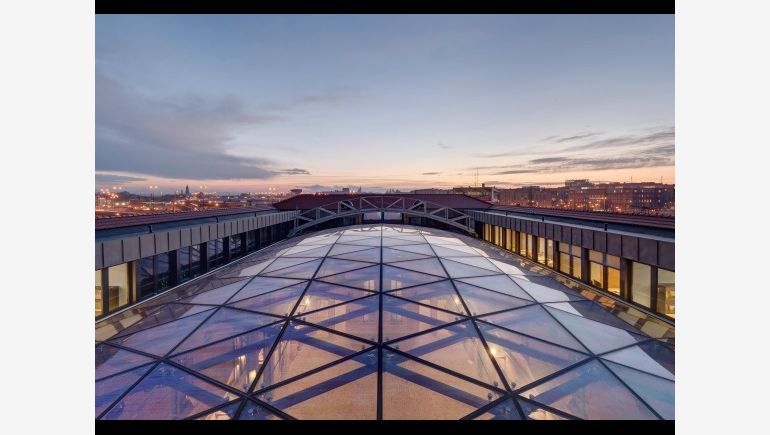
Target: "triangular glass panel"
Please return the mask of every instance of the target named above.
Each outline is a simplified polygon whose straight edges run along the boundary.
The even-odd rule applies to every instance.
[[[257,384],[257,390],[262,390],[270,386],[296,377],[365,349],[371,345],[307,325],[299,323],[291,322],[267,363]]]
[[[323,245],[335,243],[339,237],[339,234],[335,233],[331,234],[327,234],[316,236],[304,238],[296,245]]]
[[[487,342],[491,353],[506,377],[509,386],[514,390],[523,387],[583,360],[590,356],[499,328],[480,323],[479,327]]]
[[[281,418],[266,408],[255,403],[249,400],[238,418],[240,420],[281,420]]]
[[[391,347],[421,359],[493,386],[503,389],[501,381],[481,340],[470,321],[465,321],[389,344]]]
[[[263,275],[269,275],[277,271],[287,268],[305,263],[311,262],[315,260],[314,258],[289,258],[279,257],[269,266],[260,273]]]
[[[646,338],[642,336],[631,332],[578,316],[573,315],[557,309],[546,307],[546,309],[584,345],[591,351],[596,354],[607,352],[622,347],[633,344]]]
[[[323,263],[315,276],[318,279],[329,275],[333,275],[370,266],[372,264],[367,263],[342,259],[327,258]]]
[[[148,364],[127,372],[96,382],[95,387],[95,417],[97,417],[107,409],[113,403],[127,390],[143,376],[154,365]]]
[[[452,257],[451,260],[457,262],[477,267],[491,271],[497,273],[502,273],[499,268],[494,265],[486,258],[479,256],[472,257]]]
[[[375,247],[379,247],[381,244],[381,237],[369,237],[367,238],[361,238],[356,240],[352,240],[346,241],[344,243],[352,245],[366,246]]]
[[[657,418],[650,410],[607,369],[598,360],[592,360],[542,384],[536,386],[522,393],[522,396],[583,419],[599,420],[610,419],[629,419],[640,420]]]
[[[612,326],[630,331],[639,334],[644,335],[642,331],[638,330],[628,323],[624,321],[600,305],[587,301],[573,301],[569,302],[548,303],[546,306],[561,310],[577,316],[583,317]]]
[[[338,239],[336,243],[343,243],[347,244],[351,242],[369,239],[373,236],[368,236],[364,234],[353,233],[349,233],[342,236]],[[378,240],[381,236],[377,233],[376,237]]]
[[[249,280],[243,280],[218,288],[214,289],[195,295],[191,297],[179,300],[178,302],[193,304],[213,304],[217,305],[225,303],[229,299],[243,287]]]
[[[285,257],[321,257],[325,256],[330,249],[332,245],[323,245],[319,246],[311,245],[299,245],[293,247],[289,249],[280,256]]]
[[[382,333],[383,341],[390,341],[408,335],[413,334],[448,323],[456,321],[464,317],[433,308],[394,298],[387,296],[383,296],[383,312]]]
[[[447,276],[441,264],[437,258],[429,258],[425,259],[398,262],[389,264],[392,266],[438,276],[443,277]]]
[[[95,347],[95,377],[97,380],[150,362],[155,360],[148,357],[125,350],[103,344]]]
[[[532,300],[532,298],[526,293],[507,276],[503,275],[495,275],[491,276],[476,277],[460,279],[459,281],[479,287],[510,295],[521,299]]]
[[[467,315],[461,301],[450,280],[445,280],[430,284],[392,291],[389,294],[397,296],[427,305],[458,313],[463,315]]]
[[[229,267],[227,271],[223,272],[220,276],[225,277],[234,277],[238,278],[243,277],[248,277],[256,275],[272,263],[272,259],[253,264],[250,262],[239,262]]]
[[[499,398],[500,394],[498,391],[469,382],[395,353],[386,350],[383,355],[382,400],[383,418],[388,420],[435,419],[449,420],[461,418]]]
[[[414,240],[394,238],[382,238],[382,246],[393,246],[412,245],[416,244],[425,243],[425,241],[418,239]]]
[[[414,242],[412,244],[422,243],[426,243],[426,240],[421,235],[417,234],[403,234],[383,233],[383,237],[386,238],[402,240]]]
[[[174,349],[174,353],[180,353],[222,339],[240,334],[249,330],[258,328],[281,319],[275,317],[226,308],[221,308],[178,347]]]
[[[326,283],[318,281],[312,281],[297,309],[295,316],[298,316],[308,312],[326,308],[330,306],[371,295],[371,293],[366,291]]]
[[[561,289],[552,288],[516,277],[511,276],[513,280],[537,301],[542,303],[581,300],[585,300],[585,299],[568,291],[554,280],[553,283],[554,287],[558,286]]]
[[[650,341],[639,345],[630,347],[603,355],[602,358],[671,380],[675,380],[675,363],[674,352],[669,348],[664,345],[654,341]]]
[[[583,352],[588,352],[570,333],[555,320],[539,305],[533,305],[531,306],[482,317],[481,320],[508,329],[576,350]]]
[[[429,258],[428,256],[421,254],[403,251],[397,249],[389,248],[382,248],[383,258],[383,262],[387,263],[394,262],[410,260]]]
[[[195,420],[232,420],[234,417],[242,401],[237,401],[230,404],[212,411],[202,416],[195,418]]]
[[[159,356],[163,356],[173,348],[210,315],[212,311],[209,310],[198,314],[190,316],[152,328],[148,329],[114,340],[115,343]]]
[[[298,419],[322,420],[377,419],[377,351],[373,351],[347,360],[326,369],[277,388],[259,394],[256,398]]]
[[[365,246],[345,245],[339,244],[335,244],[332,248],[328,255],[329,256],[337,256],[354,252],[372,249],[371,247]]]
[[[322,281],[332,283],[353,287],[365,290],[376,291],[379,289],[380,274],[379,265],[372,266],[356,270],[335,275],[332,275],[321,278]]]
[[[529,275],[533,273],[524,269],[522,269],[511,264],[500,261],[493,259],[488,259],[490,262],[500,269],[503,273],[511,275]]]
[[[255,379],[284,323],[279,323],[227,339],[189,352],[176,355],[172,360],[217,381],[243,391],[247,391]]]
[[[455,282],[456,287],[469,310],[471,315],[477,316],[493,312],[516,308],[532,304],[532,301],[517,298],[477,287],[460,282]]]
[[[569,418],[545,409],[541,406],[531,402],[519,399],[517,401],[521,407],[525,415],[528,420],[569,420]]]
[[[323,259],[317,259],[312,261],[289,267],[267,273],[262,272],[262,275],[302,279],[308,279],[312,278],[318,267]]]
[[[300,283],[304,283],[304,281],[297,279],[263,277],[256,277],[251,281],[237,294],[229,301],[230,303],[245,299]]]
[[[396,248],[390,248],[395,249],[402,251],[425,255],[430,256],[435,256],[434,252],[430,245],[426,244],[418,244],[414,245],[409,245],[399,246]]]
[[[213,307],[201,305],[192,305],[172,303],[168,303],[163,305],[157,310],[121,331],[114,337],[119,337],[160,325],[211,309]]]
[[[281,316],[289,316],[297,303],[307,284],[303,283],[236,302],[228,306],[252,311],[256,311]]]
[[[675,418],[675,386],[674,382],[654,376],[620,365],[609,362],[606,362],[607,366],[617,375],[635,392],[656,412],[665,419],[672,420]]]
[[[150,307],[142,308],[130,308],[114,315],[109,318],[96,323],[95,332],[96,341],[105,341],[117,335],[124,335],[128,329],[132,328],[136,323],[141,323],[143,319],[154,316],[158,311],[162,309],[162,304]],[[156,323],[158,324],[165,323],[165,321]]]
[[[477,276],[482,276],[499,274],[499,272],[495,272],[485,269],[461,263],[455,262],[451,260],[442,258],[441,260],[451,278],[461,278]]]
[[[506,398],[498,404],[486,411],[482,414],[474,418],[474,420],[522,420],[512,400]]]
[[[374,263],[379,263],[380,259],[380,248],[370,248],[364,250],[347,253],[334,256],[333,258],[337,258],[350,260],[363,261]]]
[[[377,342],[379,333],[379,297],[375,295],[367,298],[361,299],[303,315],[300,319],[304,321],[375,342]]]
[[[189,417],[226,402],[236,399],[235,395],[170,365],[161,363],[124,397],[102,419],[137,420],[180,419]]]
[[[458,238],[454,237],[447,237],[428,235],[424,235],[425,239],[431,244],[436,245],[451,245],[468,246]]]
[[[467,246],[440,246],[434,245],[433,249],[436,255],[442,257],[466,257],[470,255],[479,255],[479,253],[472,248]]]
[[[383,291],[400,289],[403,288],[438,281],[444,279],[440,277],[392,267],[388,265],[383,265]]]

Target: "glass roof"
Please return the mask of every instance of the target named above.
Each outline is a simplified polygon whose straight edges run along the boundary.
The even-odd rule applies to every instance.
[[[602,301],[590,300],[565,278],[538,273],[539,267],[471,237],[433,229],[393,225],[362,225],[318,232],[280,242],[96,324],[95,413],[97,419],[669,419],[674,419],[674,351],[670,331],[663,337],[628,323],[635,317],[615,315]]]

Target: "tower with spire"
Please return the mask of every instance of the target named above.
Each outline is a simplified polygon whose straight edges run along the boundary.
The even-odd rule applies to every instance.
[[[185,192],[185,196],[186,198],[190,197],[190,194],[189,185],[186,185]]]

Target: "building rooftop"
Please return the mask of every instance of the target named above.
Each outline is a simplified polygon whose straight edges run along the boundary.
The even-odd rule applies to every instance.
[[[95,220],[95,231],[138,226],[144,226],[168,222],[172,222],[207,218],[224,216],[245,214],[269,211],[273,211],[276,209],[271,205],[261,205],[253,207],[239,207],[233,208],[211,209],[196,211],[172,213],[162,213],[132,216],[101,218]]]
[[[281,201],[274,204],[275,207],[280,210],[293,210],[298,209],[303,210],[310,209],[344,200],[349,200],[359,198],[399,198],[416,199],[434,202],[450,208],[483,209],[489,208],[491,204],[481,200],[464,195],[454,194],[423,194],[401,193],[394,193],[392,194],[302,194]]]
[[[533,419],[674,419],[674,366],[673,327],[637,319],[605,296],[598,297],[563,277],[538,273],[542,268],[527,260],[517,259],[479,240],[439,230],[404,226],[370,225],[328,230],[288,239],[97,323],[96,328],[96,417],[102,419]]]

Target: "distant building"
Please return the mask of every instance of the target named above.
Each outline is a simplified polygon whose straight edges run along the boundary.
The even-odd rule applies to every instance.
[[[481,187],[470,187],[472,186],[464,187],[454,187],[451,193],[462,194],[485,201],[492,203],[498,203],[497,194],[497,189],[493,186],[488,188],[483,182]]]

